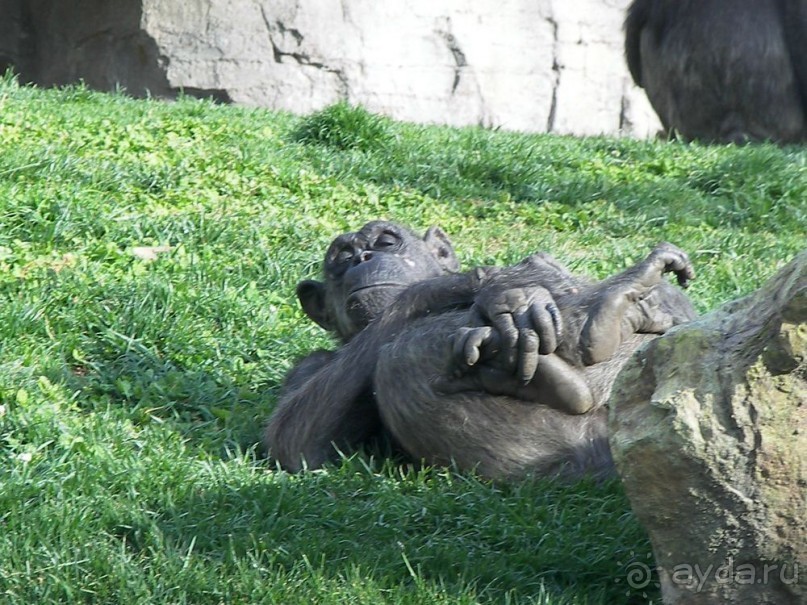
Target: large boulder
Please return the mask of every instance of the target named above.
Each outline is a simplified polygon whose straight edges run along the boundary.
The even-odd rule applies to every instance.
[[[700,604],[711,603],[797,605],[807,603],[807,254],[806,250],[754,294],[726,305],[705,317],[674,329],[639,351],[626,365],[615,384],[610,401],[610,442],[616,463],[634,512],[649,533],[653,548],[665,604]]]

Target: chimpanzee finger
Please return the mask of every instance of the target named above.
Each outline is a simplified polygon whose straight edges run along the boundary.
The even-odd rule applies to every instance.
[[[516,323],[519,333],[518,349],[519,353],[517,370],[519,379],[525,384],[529,383],[532,379],[537,369],[539,361],[539,336],[535,331],[531,324],[528,312],[520,314],[516,317]]]
[[[459,329],[453,344],[453,357],[456,363],[462,366],[472,367],[478,363],[494,356],[498,352],[499,340],[495,332],[491,327],[483,326],[484,327],[470,328],[464,327]]]
[[[673,272],[676,276],[677,281],[680,286],[685,289],[689,286],[689,281],[695,277],[694,270],[687,255],[682,251],[675,249],[670,258],[667,259],[667,263],[664,269],[665,272]]]
[[[513,318],[509,312],[496,309],[496,305],[492,306],[495,312],[491,312],[482,305],[476,303],[471,306],[470,310],[471,314],[470,321],[472,326],[483,327],[492,325],[496,331],[497,345],[499,349],[506,352],[501,359],[507,368],[513,368],[518,344],[518,332],[513,323]]]
[[[519,330],[516,328],[513,316],[509,313],[501,313],[492,318],[493,327],[499,333],[501,358],[506,368],[510,370],[514,370],[518,353],[519,341]]]
[[[684,254],[685,263],[683,268],[675,272],[678,283],[681,287],[685,289],[689,287],[689,282],[695,278],[695,274],[694,269],[691,264],[688,258]]]
[[[671,271],[675,273],[679,285],[683,288],[687,288],[691,279],[694,279],[694,270],[686,253],[678,249],[674,249],[673,258],[668,261],[665,271]]]
[[[550,353],[555,351],[563,337],[564,326],[561,313],[554,300],[547,302],[544,307],[551,317],[553,324],[555,339],[546,345],[551,348]]]
[[[671,272],[675,273],[678,284],[683,288],[687,288],[691,280],[695,278],[695,273],[688,255],[682,250],[676,246],[667,242],[663,242],[658,245],[654,251],[659,254],[664,264],[661,272]]]
[[[529,312],[531,321],[538,336],[539,344],[538,352],[545,355],[553,352],[557,347],[559,334],[557,332],[559,313],[555,313],[549,309],[554,309],[554,304],[535,304],[530,306]]]
[[[472,328],[464,327],[459,329],[454,339],[453,348],[453,358],[458,365],[472,366],[478,361],[479,355],[478,347],[475,351],[469,349],[469,343],[474,333],[477,332],[478,328]]]
[[[489,351],[487,356],[483,349],[490,339],[492,333],[492,329],[488,327],[481,327],[472,331],[467,335],[464,349],[465,361],[468,366],[474,366],[482,357],[489,356]]]

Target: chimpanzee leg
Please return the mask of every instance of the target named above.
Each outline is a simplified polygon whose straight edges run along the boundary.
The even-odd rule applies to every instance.
[[[605,429],[605,410],[592,410],[588,414],[572,415],[545,405],[546,390],[536,389],[529,394],[535,400],[525,400],[511,393],[492,394],[485,378],[478,379],[470,375],[456,376],[451,337],[466,322],[465,311],[421,319],[383,347],[375,371],[373,385],[382,422],[410,456],[435,464],[454,464],[464,469],[474,469],[488,477],[503,478],[533,472],[541,474],[578,474],[589,471],[599,473],[611,468]],[[530,389],[521,384],[521,391]]]

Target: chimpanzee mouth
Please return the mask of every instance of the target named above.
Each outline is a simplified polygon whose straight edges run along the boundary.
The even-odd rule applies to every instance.
[[[350,291],[348,295],[349,297],[353,296],[358,293],[376,289],[402,289],[406,287],[406,285],[398,283],[388,282],[390,283],[376,283],[357,287]]]
[[[380,315],[395,301],[400,293],[407,286],[391,283],[384,283],[360,287],[351,291],[347,298],[345,308],[347,315],[356,326],[363,327]]]

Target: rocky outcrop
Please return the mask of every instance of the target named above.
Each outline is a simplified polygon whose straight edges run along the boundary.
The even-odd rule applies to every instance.
[[[21,22],[26,26],[21,36],[25,43],[23,61],[19,71],[23,78],[42,85],[62,85],[82,80],[90,87],[105,90],[113,90],[119,85],[136,94],[144,94],[149,90],[161,95],[170,94],[170,85],[165,77],[164,62],[159,49],[151,36],[141,28],[142,8],[139,0],[21,0]]]
[[[634,511],[651,536],[665,604],[700,604],[711,603],[796,605],[807,602],[807,342],[807,250],[753,295],[729,304],[695,322],[675,328],[640,351],[623,369],[611,394],[611,449]]]
[[[0,0],[0,11],[17,17],[17,35],[4,52],[25,79],[44,85],[61,84],[82,79],[95,88],[110,89],[120,84],[134,95],[174,96],[178,91],[246,104],[307,113],[342,99],[401,120],[459,125],[477,124],[515,130],[580,134],[621,133],[643,137],[656,132],[659,124],[642,91],[631,83],[623,57],[622,23],[628,0],[513,0],[376,2],[372,0],[321,2],[314,0],[189,0],[182,2],[147,0]]]

